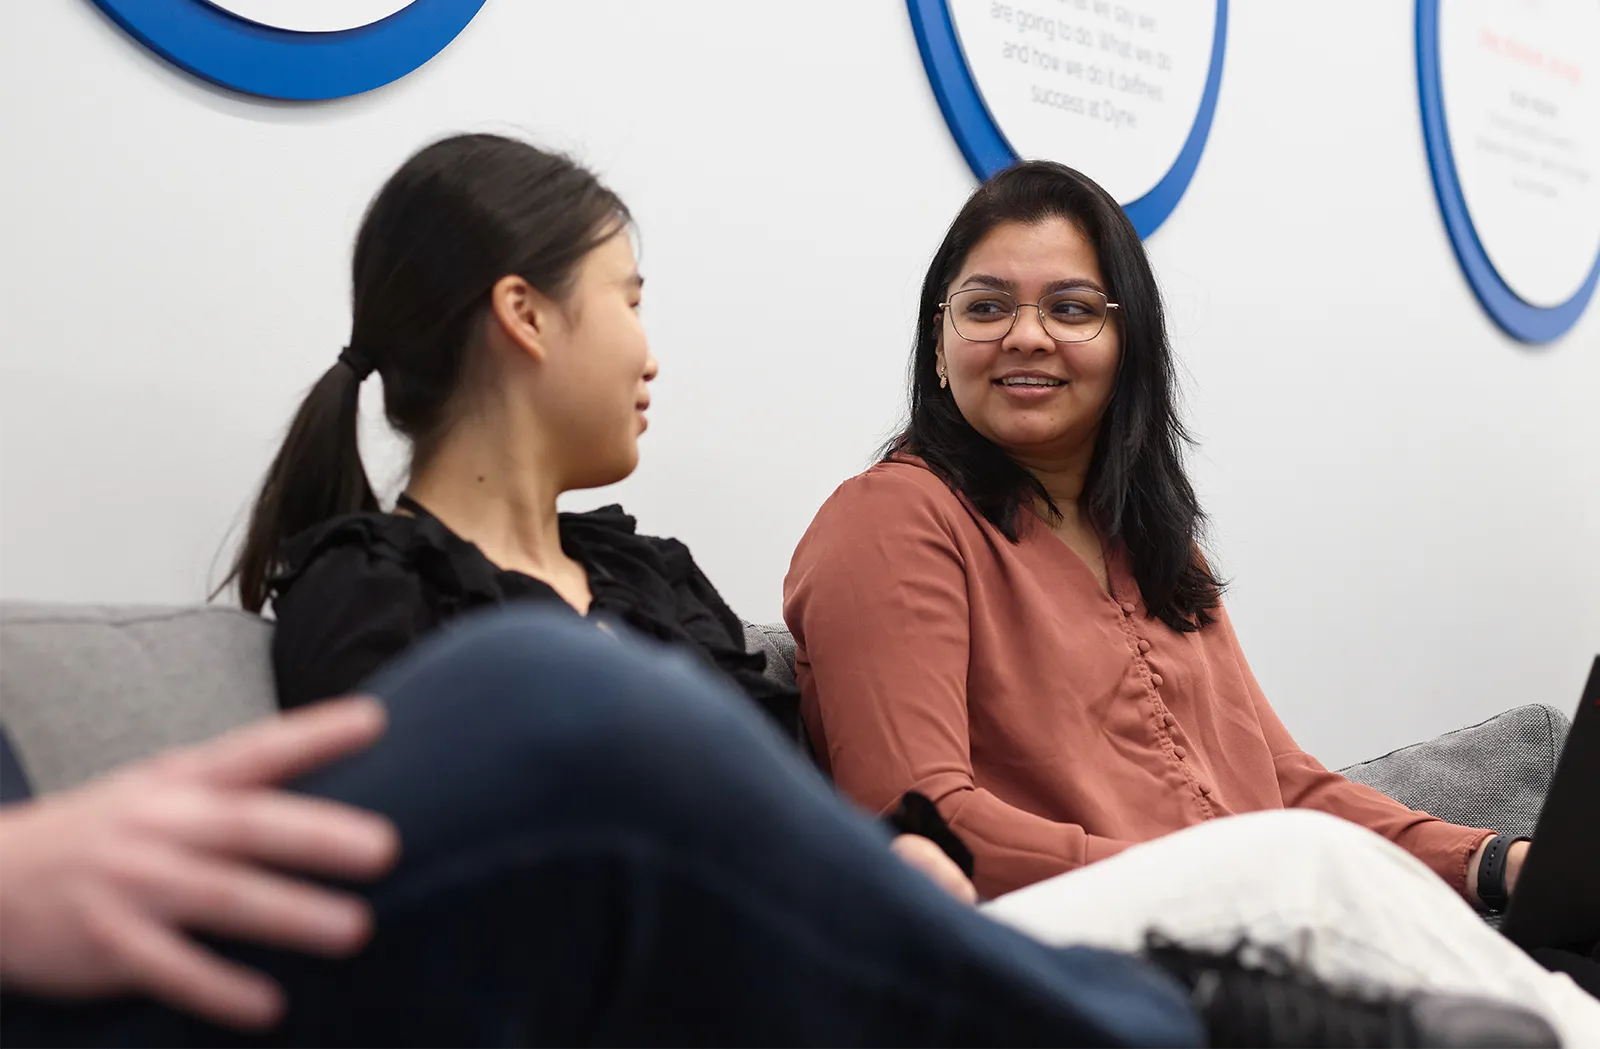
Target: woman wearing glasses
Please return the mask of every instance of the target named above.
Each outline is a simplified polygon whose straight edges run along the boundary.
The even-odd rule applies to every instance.
[[[910,790],[929,796],[975,855],[977,889],[990,899],[1092,864],[1141,843],[1231,814],[1300,808],[1335,815],[1387,838],[1435,873],[1416,889],[1473,918],[1443,887],[1476,904],[1504,904],[1528,847],[1487,830],[1450,825],[1330,772],[1295,745],[1250,672],[1220,599],[1222,586],[1200,551],[1201,511],[1181,458],[1186,436],[1174,405],[1173,368],[1157,286],[1139,237],[1116,202],[1091,180],[1062,165],[1030,161],[997,176],[978,190],[954,220],[923,284],[910,377],[910,421],[877,465],[842,485],[821,509],[797,548],[786,583],[785,615],[796,639],[803,714],[815,752],[842,792],[874,811]],[[1246,833],[1210,862],[1240,870],[1253,864]],[[1058,933],[1085,932],[1099,906],[1064,915]],[[1023,916],[1050,896],[1021,893],[997,910]],[[1197,872],[1171,869],[1169,890],[1181,894]],[[1350,833],[1337,821],[1322,819],[1309,833]],[[1119,881],[1142,868],[1118,861]]]

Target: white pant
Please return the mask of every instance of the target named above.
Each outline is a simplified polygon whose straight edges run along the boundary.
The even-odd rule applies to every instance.
[[[1600,1003],[1562,974],[1551,974],[1488,925],[1430,869],[1400,848],[1361,827],[1332,816],[1302,809],[1249,814],[1208,822],[1129,849],[1116,856],[1003,896],[984,906],[987,915],[1044,942],[1057,945],[1082,944],[1135,953],[1149,929],[1190,947],[1229,948],[1243,935],[1256,944],[1278,948],[1328,982],[1367,988],[1453,992],[1505,1000],[1536,1010],[1556,1027],[1565,1046],[1600,1046]]]

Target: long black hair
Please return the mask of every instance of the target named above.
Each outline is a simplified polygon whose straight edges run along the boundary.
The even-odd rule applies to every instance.
[[[1201,557],[1199,542],[1205,519],[1183,465],[1182,451],[1190,439],[1177,412],[1174,369],[1159,291],[1140,238],[1119,204],[1097,184],[1076,170],[1054,162],[1029,161],[999,173],[980,186],[956,216],[929,267],[922,289],[910,369],[910,418],[905,430],[885,446],[884,459],[915,454],[1014,543],[1018,540],[1018,515],[1035,500],[1054,516],[1060,512],[1038,479],[967,422],[949,391],[939,387],[935,366],[942,321],[939,305],[974,247],[997,226],[1007,222],[1036,223],[1056,217],[1073,223],[1095,246],[1110,300],[1120,303],[1121,361],[1087,472],[1081,506],[1104,539],[1124,544],[1147,609],[1173,629],[1192,632],[1213,621],[1223,585]]]
[[[222,587],[236,582],[243,607],[258,612],[269,598],[269,581],[285,538],[341,514],[379,509],[356,446],[359,389],[368,369],[382,377],[386,417],[412,444],[414,466],[424,462],[459,410],[479,329],[488,311],[492,287],[503,276],[517,275],[553,298],[565,295],[584,256],[631,222],[625,204],[590,173],[570,159],[503,136],[476,134],[446,138],[415,153],[384,185],[366,211],[353,251],[352,329],[348,348],[306,395],[268,472],[253,509],[245,540]]]

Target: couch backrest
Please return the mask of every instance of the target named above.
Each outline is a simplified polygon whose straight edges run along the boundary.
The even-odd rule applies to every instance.
[[[116,765],[174,746],[203,739],[275,711],[269,649],[271,625],[254,615],[217,607],[173,608],[0,604],[0,719],[35,792],[68,787]]]
[[[68,787],[114,766],[177,745],[203,739],[275,711],[270,655],[271,624],[251,614],[217,607],[128,608],[0,603],[0,719],[36,792]],[[1567,730],[1566,716],[1545,706],[1528,706],[1342,771],[1406,803],[1453,821],[1521,834],[1531,834]],[[793,686],[794,641],[783,626],[745,624],[746,648],[766,655],[768,676]]]
[[[0,603],[0,718],[35,792],[54,791],[77,783],[114,766],[177,745],[197,741],[271,713],[276,709],[270,658],[271,624],[239,610],[216,607],[118,607]],[[768,676],[793,686],[793,641],[782,626],[745,625],[746,647],[766,655]]]

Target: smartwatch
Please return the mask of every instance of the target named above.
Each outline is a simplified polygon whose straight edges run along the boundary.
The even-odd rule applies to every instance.
[[[1507,866],[1506,862],[1510,847],[1517,842],[1531,840],[1525,837],[1509,838],[1497,834],[1490,839],[1483,852],[1478,871],[1477,888],[1478,895],[1483,904],[1490,912],[1499,913],[1505,911],[1509,903],[1510,895],[1506,882]]]

